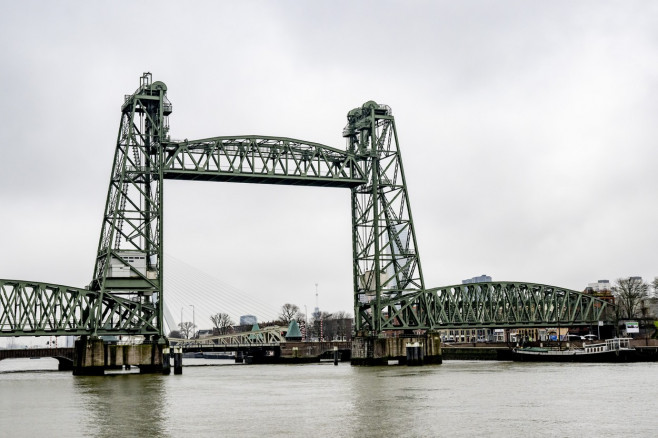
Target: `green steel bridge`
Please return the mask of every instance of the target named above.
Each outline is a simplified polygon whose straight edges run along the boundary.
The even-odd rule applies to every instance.
[[[218,137],[188,141],[170,140],[168,117],[172,111],[165,83],[152,81],[151,73],[144,73],[137,91],[125,97],[121,110],[121,118],[92,279],[88,287],[82,288],[28,281],[0,279],[0,336],[83,335],[143,335],[152,340],[164,339],[163,235],[162,230],[164,180],[171,179],[348,188],[351,198],[355,331],[363,336],[377,336],[387,331],[406,330],[431,330],[465,327],[538,327],[592,325],[604,318],[608,303],[585,294],[554,286],[520,282],[475,283],[429,289],[425,286],[392,108],[370,101],[350,111],[342,134],[346,142],[345,150],[289,138],[260,136]]]

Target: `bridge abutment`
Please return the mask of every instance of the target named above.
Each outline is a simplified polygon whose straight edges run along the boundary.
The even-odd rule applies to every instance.
[[[398,365],[442,364],[441,343],[439,334],[434,332],[428,332],[422,335],[406,335],[402,337],[390,337],[356,336],[352,341],[351,364],[357,366],[369,366],[388,365],[390,361],[397,361]],[[407,346],[411,344],[418,344],[413,348],[420,348],[418,354],[409,358],[407,354]]]
[[[74,368],[73,363],[74,365],[74,362],[68,358],[55,357],[58,361],[58,371],[72,371]]]
[[[72,369],[74,375],[104,375],[106,369],[120,369],[124,367],[128,369],[132,366],[138,366],[141,373],[162,373],[167,371],[164,365],[164,349],[168,347],[168,343],[148,343],[129,345],[106,344],[102,339],[83,336],[75,342],[75,351]]]

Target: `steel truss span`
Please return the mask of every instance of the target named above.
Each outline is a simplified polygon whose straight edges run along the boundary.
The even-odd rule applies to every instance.
[[[367,182],[361,166],[354,154],[319,144],[288,138],[258,136],[246,136],[242,137],[218,137],[195,141],[171,142],[163,145],[165,158],[163,168],[165,179],[173,179],[238,182],[335,187],[354,187]]]
[[[202,349],[207,348],[207,349],[219,347],[254,347],[277,346],[286,341],[283,333],[287,331],[287,327],[271,326],[257,330],[217,336],[199,339],[183,339],[169,338],[172,345],[187,347],[192,347]]]
[[[138,302],[108,295],[104,296],[101,306],[103,310],[100,323],[92,310],[97,307],[100,296],[98,292],[66,286],[15,280],[0,280],[0,336],[62,336],[87,335],[96,330],[99,335],[122,333],[158,334],[158,328],[152,324],[156,310],[153,306],[146,306]]]
[[[486,282],[441,287],[423,291],[397,299],[386,300],[383,304],[382,323],[383,330],[399,330],[418,329],[433,330],[447,328],[489,327],[491,328],[528,327],[585,326],[596,324],[604,317],[608,304],[607,302],[583,293],[548,285],[517,282]]]
[[[178,141],[170,139],[168,118],[172,111],[165,83],[152,80],[151,73],[144,73],[136,91],[124,98],[92,279],[85,289],[31,282],[0,280],[0,336],[52,334],[135,334],[164,337],[163,304],[163,242],[162,225],[164,179],[172,179],[349,188],[351,197],[353,294],[356,332],[363,335],[378,335],[383,331],[484,325],[491,326],[550,325],[560,321],[566,324],[592,324],[600,318],[607,303],[566,289],[526,283],[494,283],[431,289],[425,288],[396,127],[391,108],[370,101],[348,112],[346,126],[341,134],[347,146],[343,149],[282,137],[258,136],[228,136],[189,141]]]

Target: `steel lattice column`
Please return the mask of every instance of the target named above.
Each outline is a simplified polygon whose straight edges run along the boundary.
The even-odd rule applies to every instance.
[[[368,179],[366,183],[352,189],[351,194],[353,237],[354,302],[357,332],[376,334],[381,332],[386,318],[383,299],[398,298],[424,289],[424,284],[398,141],[394,118],[389,107],[370,101],[348,113],[348,123],[343,133],[348,142],[348,152],[353,153],[362,160]]]
[[[140,86],[135,93],[126,97],[122,109],[122,116],[106,203],[93,278],[90,289],[100,291],[101,297],[95,310],[96,325],[112,323],[104,320],[100,303],[104,295],[127,296],[145,306],[157,307],[157,311],[153,312],[154,320],[139,329],[140,334],[163,335],[162,305],[162,172],[163,152],[161,143],[167,140],[168,123],[167,117],[171,112],[171,105],[166,97],[167,86],[160,81],[151,83],[151,75],[148,73],[141,77]]]

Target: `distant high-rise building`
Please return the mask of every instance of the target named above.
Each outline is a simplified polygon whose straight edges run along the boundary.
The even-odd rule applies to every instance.
[[[493,278],[485,274],[483,274],[483,275],[464,280],[462,280],[462,284],[476,283],[485,282],[491,282]]]
[[[598,280],[598,282],[594,283],[589,283],[588,285],[588,289],[590,289],[595,292],[609,291],[611,290],[611,286],[609,280]]]
[[[257,317],[253,315],[243,315],[241,316],[240,317],[240,325],[250,325],[257,324]]]

